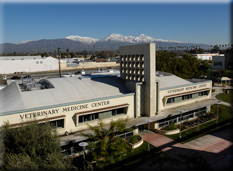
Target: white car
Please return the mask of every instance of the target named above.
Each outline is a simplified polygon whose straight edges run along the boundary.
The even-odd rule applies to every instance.
[[[75,76],[75,74],[69,73],[65,73],[67,74],[61,76],[66,77],[71,77]]]

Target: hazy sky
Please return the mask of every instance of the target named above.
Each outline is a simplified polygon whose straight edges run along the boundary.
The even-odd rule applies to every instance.
[[[219,44],[226,44],[230,43],[230,3],[226,2],[222,3],[186,3],[182,2],[178,3],[172,3],[171,0],[166,3],[151,2],[145,3],[130,3],[94,3],[90,1],[89,3],[75,3],[71,1],[67,3],[54,3],[51,1],[48,3],[34,3],[24,2],[18,3],[14,1],[10,3],[3,2],[1,5],[1,38],[0,43],[18,43],[24,41],[30,40],[51,39],[64,38],[71,35],[76,35],[96,38],[100,39],[105,37],[112,33],[116,33],[126,35],[136,36],[143,33],[154,38],[182,41],[190,43]]]

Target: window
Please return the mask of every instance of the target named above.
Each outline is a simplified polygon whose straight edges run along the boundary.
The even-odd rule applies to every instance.
[[[115,110],[117,110],[117,115],[120,114],[125,114],[125,108],[120,108]]]
[[[43,61],[40,61],[40,64],[43,64]]]
[[[209,91],[205,91],[196,93],[192,94],[189,94],[181,96],[169,98],[167,100],[167,104],[175,103],[186,100],[197,98],[201,96],[208,96]]]
[[[36,64],[39,64],[39,61],[36,61]]]
[[[50,121],[50,125],[55,126],[57,128],[64,128],[64,119],[59,119],[61,120]]]
[[[207,96],[208,95],[208,91],[202,91],[204,92],[199,92],[198,95],[201,96]]]
[[[168,98],[167,103],[167,104],[172,103],[174,103],[174,98]]]
[[[79,117],[79,123],[88,122],[89,121],[98,120],[99,116],[99,114],[97,113],[93,114],[86,115],[80,116]]]
[[[214,62],[214,65],[217,66],[222,66],[222,62]]]
[[[182,96],[182,100],[192,99],[190,98],[192,98],[192,94],[190,94]]]
[[[79,123],[82,123],[91,121],[101,119],[111,118],[112,116],[116,116],[122,114],[126,114],[126,108],[118,108],[120,109],[115,109],[107,111],[97,113],[84,115],[80,116],[79,117]]]

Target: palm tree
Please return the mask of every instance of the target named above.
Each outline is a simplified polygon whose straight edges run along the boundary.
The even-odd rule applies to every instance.
[[[67,48],[66,50],[67,54],[67,58],[69,58],[69,49]]]
[[[94,126],[88,125],[89,127],[93,132],[93,134],[81,134],[84,136],[89,138],[88,147],[89,150],[90,148],[91,155],[96,162],[98,167],[102,168],[110,164],[112,164],[118,161],[122,158],[123,154],[130,150],[130,146],[119,136],[118,137],[119,134],[124,132],[125,131],[128,119],[124,120],[120,119],[116,121],[111,121],[110,126],[108,129],[105,128],[103,123],[101,120],[98,124],[98,126]]]

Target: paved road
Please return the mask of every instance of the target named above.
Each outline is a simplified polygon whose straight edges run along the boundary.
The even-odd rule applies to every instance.
[[[221,131],[201,137],[184,144],[178,143],[167,137],[157,133],[151,132],[150,134],[150,138],[149,142],[154,146],[159,148],[167,155],[177,158],[179,154],[193,154],[198,152],[198,154],[199,154],[205,158],[209,164],[212,170],[224,170],[233,169],[232,165],[233,159],[232,160],[233,152],[233,140],[232,133],[233,129],[229,129],[227,130]],[[147,165],[149,164],[145,164],[138,168],[140,170],[152,170],[156,169],[157,166],[153,167],[152,168]],[[168,165],[163,168],[163,170],[168,170],[173,169],[181,170],[173,165]],[[144,134],[146,135],[142,135],[143,139],[148,142],[148,134]],[[184,169],[186,168],[181,168]]]

